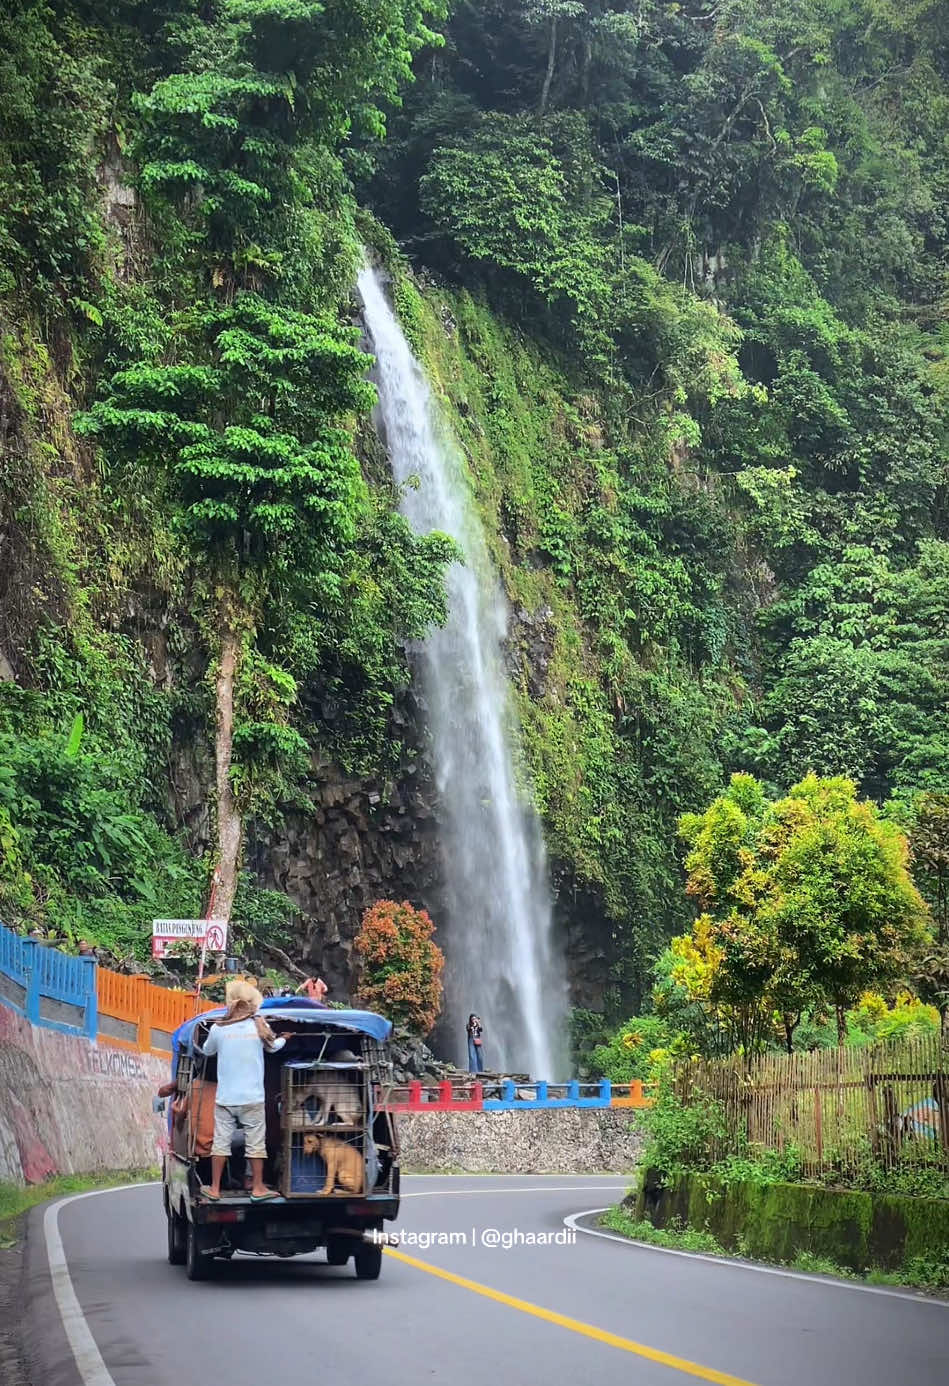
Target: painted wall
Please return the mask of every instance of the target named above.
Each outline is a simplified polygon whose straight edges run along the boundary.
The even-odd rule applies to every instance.
[[[34,1026],[7,1005],[0,1004],[0,1180],[34,1183],[58,1173],[74,1173],[110,1169],[148,1167],[160,1163],[165,1134],[161,1117],[152,1112],[151,1103],[158,1087],[170,1074],[167,1060],[117,1049],[49,1028]]]

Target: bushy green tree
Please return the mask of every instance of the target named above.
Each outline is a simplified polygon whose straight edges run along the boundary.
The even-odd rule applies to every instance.
[[[810,775],[793,787],[785,798],[770,803],[750,776],[733,776],[728,790],[702,814],[684,815],[680,829],[689,849],[686,857],[687,887],[702,912],[682,955],[700,948],[708,961],[705,985],[708,1002],[726,1007],[735,1020],[737,1040],[748,1050],[761,1044],[774,1011],[784,1017],[788,1049],[800,1014],[825,1000],[837,1014],[839,1043],[846,1040],[845,1012],[863,992],[910,975],[930,936],[928,911],[910,876],[906,836],[868,803],[858,801],[854,784],[842,778],[823,779]]]

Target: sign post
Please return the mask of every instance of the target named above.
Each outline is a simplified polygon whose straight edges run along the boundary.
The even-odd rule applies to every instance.
[[[207,952],[217,953],[226,951],[228,927],[224,920],[152,920],[152,957],[161,960],[172,944],[184,940],[191,940],[202,945],[202,967]]]
[[[209,944],[217,951],[216,944],[220,939],[220,951],[225,950],[227,935],[227,921],[211,921],[217,891],[221,878],[219,865],[213,872],[207,913],[205,921],[206,926],[203,938],[195,995],[195,1014],[197,1014],[200,1001],[200,995]],[[209,942],[213,937],[214,943]]]

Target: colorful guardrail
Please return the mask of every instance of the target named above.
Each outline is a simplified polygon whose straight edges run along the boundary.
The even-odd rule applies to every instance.
[[[629,1084],[613,1084],[605,1078],[591,1084],[575,1080],[559,1084],[542,1081],[527,1083],[506,1079],[498,1083],[444,1081],[427,1085],[417,1081],[393,1088],[380,1096],[382,1106],[394,1113],[419,1114],[437,1112],[549,1110],[569,1108],[621,1108],[640,1109],[652,1106],[652,1099],[645,1094],[642,1082],[637,1080]]]
[[[159,987],[141,977],[121,975],[99,967],[93,956],[71,956],[38,940],[22,937],[0,924],[0,1001],[35,1025],[103,1042],[128,1050],[171,1057],[171,1036],[182,1022],[197,1013],[214,1008],[216,1002],[197,1002],[191,993]]]
[[[93,957],[72,957],[49,945],[17,935],[0,924],[0,1000],[34,1024],[99,1041],[119,1048],[171,1058],[171,1037],[179,1025],[196,1014],[216,1008],[217,1002],[197,1001],[193,993],[160,987],[141,977],[121,975],[99,967]],[[382,1105],[396,1113],[550,1110],[569,1108],[642,1108],[652,1105],[640,1081],[618,1086],[605,1079],[589,1084],[575,1079],[564,1083],[522,1082],[512,1079],[484,1081],[475,1078],[427,1084],[417,1080],[387,1090]]]
[[[97,1035],[97,1012],[96,961],[90,957],[72,957],[32,939],[20,937],[0,924],[0,1000],[36,1025],[92,1039]]]
[[[117,1047],[167,1057],[171,1055],[173,1033],[185,1020],[220,1005],[211,1001],[197,1001],[193,993],[159,987],[140,977],[122,975],[99,967],[98,986],[99,1038]]]

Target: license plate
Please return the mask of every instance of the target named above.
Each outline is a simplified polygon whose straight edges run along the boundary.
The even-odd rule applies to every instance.
[[[316,1236],[320,1230],[317,1224],[300,1220],[292,1221],[284,1220],[265,1224],[265,1234],[268,1239],[311,1237]]]

